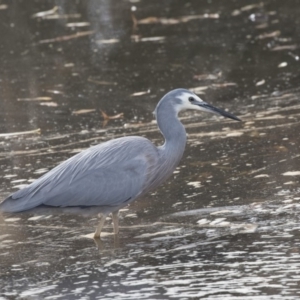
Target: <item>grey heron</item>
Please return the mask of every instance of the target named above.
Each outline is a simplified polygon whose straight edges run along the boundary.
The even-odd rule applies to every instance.
[[[97,213],[100,207],[100,220],[93,237],[99,237],[105,221],[108,214],[112,214],[113,225],[115,234],[119,233],[118,214],[120,209],[161,184],[170,176],[181,160],[186,144],[186,130],[178,118],[178,113],[183,110],[192,109],[213,113],[239,121],[241,120],[229,113],[206,103],[195,94],[185,89],[176,89],[169,92],[160,100],[155,109],[157,124],[165,140],[162,146],[157,147],[145,137],[131,136],[114,139],[89,148],[70,158],[48,172],[26,187],[12,194],[0,204],[1,212],[13,213],[31,210],[41,207],[60,209],[68,208],[87,209]]]

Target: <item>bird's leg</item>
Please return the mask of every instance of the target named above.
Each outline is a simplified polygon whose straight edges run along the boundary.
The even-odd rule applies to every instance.
[[[116,249],[120,248],[119,235],[120,234],[115,234],[114,237],[114,249]]]
[[[97,248],[98,248],[100,254],[105,248],[104,243],[100,238],[94,238],[94,242],[95,242]]]
[[[101,213],[99,215],[100,218],[99,223],[94,234],[94,238],[100,238],[100,235],[106,219],[106,215]]]
[[[114,234],[117,235],[119,232],[119,211],[116,211],[112,213],[112,217],[114,230]]]

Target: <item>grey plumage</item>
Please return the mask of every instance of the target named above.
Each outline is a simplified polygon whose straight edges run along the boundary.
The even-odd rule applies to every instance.
[[[0,210],[4,212],[17,212],[29,210],[44,205],[51,207],[105,207],[104,220],[107,213],[116,212],[121,208],[159,185],[170,176],[178,164],[183,154],[186,142],[186,133],[184,128],[177,116],[178,112],[184,109],[196,109],[216,113],[236,120],[240,120],[232,115],[209,105],[188,90],[178,89],[170,92],[161,99],[156,108],[155,112],[159,128],[165,139],[165,143],[161,147],[156,147],[146,138],[135,136],[125,137],[112,140],[90,148],[72,157],[59,165],[26,187],[9,196],[0,206]],[[94,236],[99,236],[104,222],[97,230]],[[115,234],[119,231],[115,223]],[[116,219],[117,214],[113,215]]]

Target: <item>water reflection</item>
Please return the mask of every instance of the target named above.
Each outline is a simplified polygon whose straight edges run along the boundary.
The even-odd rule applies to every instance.
[[[18,284],[16,290],[22,290],[22,295],[33,293],[40,295],[61,297],[68,295],[73,296],[77,294],[82,296],[89,292],[94,297],[100,293],[109,299],[113,298],[128,299],[128,293],[134,297],[154,298],[211,297],[218,295],[240,298],[260,297],[261,293],[278,294],[284,289],[290,294],[297,293],[298,281],[297,277],[299,249],[296,245],[299,238],[295,224],[300,223],[296,212],[299,208],[297,201],[291,205],[283,206],[275,202],[245,206],[229,207],[225,210],[215,209],[194,210],[172,215],[157,223],[147,227],[131,226],[123,229],[119,247],[114,249],[112,236],[104,236],[99,255],[87,240],[79,235],[87,228],[78,229],[78,224],[85,224],[80,220],[65,220],[51,219],[40,221],[21,218],[8,220],[8,233],[0,238],[6,242],[1,244],[2,255],[5,259],[5,278],[13,278]],[[214,222],[221,216],[233,224],[242,224],[245,220],[254,222],[259,225],[256,231],[237,231],[223,222]],[[50,275],[43,281],[30,277],[32,287],[22,280],[24,274],[29,274],[33,268],[41,275],[45,272]],[[25,241],[23,233],[16,244],[15,236],[20,229],[22,223],[24,230],[31,232]],[[197,226],[196,220],[202,219],[210,219],[209,224]],[[31,245],[35,247],[34,258],[31,249]],[[123,212],[124,222],[127,212]]]
[[[97,246],[86,236],[97,223],[97,219],[78,216],[39,216],[22,214],[11,215],[0,222],[0,288],[2,297],[57,299],[91,298],[122,299],[299,299],[299,293],[299,155],[298,139],[300,111],[298,79],[299,41],[295,28],[298,12],[295,0],[289,5],[278,1],[249,4],[245,1],[224,3],[220,1],[198,3],[191,1],[183,4],[176,1],[132,2],[103,1],[38,3],[30,4],[20,0],[17,5],[5,2],[0,5],[0,32],[3,40],[0,46],[1,74],[0,124],[1,134],[38,130],[30,134],[0,136],[1,181],[0,192],[3,198],[16,188],[31,181],[75,153],[91,145],[116,137],[133,134],[145,136],[159,144],[161,140],[151,113],[160,97],[171,88],[182,87],[193,88],[208,102],[238,113],[245,122],[236,124],[188,111],[181,116],[189,135],[184,159],[171,180],[158,190],[140,200],[121,213],[121,235],[118,243],[108,233]],[[124,112],[124,119],[111,120],[102,128],[101,109],[110,117]],[[58,8],[46,18],[33,17],[36,13],[49,11]],[[136,6],[134,13],[137,23],[134,29],[131,6]],[[111,234],[112,228],[108,221],[105,231]],[[199,18],[205,14],[219,18]]]

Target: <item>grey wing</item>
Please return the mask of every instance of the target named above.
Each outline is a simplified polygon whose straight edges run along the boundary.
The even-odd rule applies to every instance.
[[[147,187],[148,183],[152,180],[158,164],[157,150],[151,142],[143,138],[134,137],[130,138],[123,138],[111,141],[98,146],[92,147],[66,161],[43,176],[27,187],[13,194],[0,205],[3,211],[15,212],[30,209],[42,204],[61,207],[72,206],[118,206],[139,196]]]
[[[72,180],[66,186],[62,180],[56,188],[58,190],[52,194],[43,204],[54,206],[117,206],[130,200],[137,197],[143,190],[148,168],[147,162],[143,159],[135,159],[129,159],[121,164],[104,167],[88,170]]]

